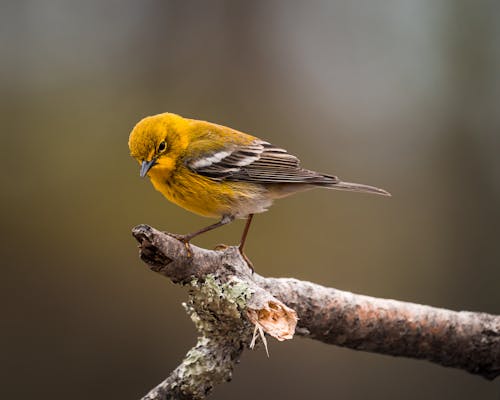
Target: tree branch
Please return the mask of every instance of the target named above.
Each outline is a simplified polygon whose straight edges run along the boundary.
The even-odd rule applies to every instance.
[[[250,346],[258,334],[265,340],[264,333],[281,340],[291,339],[294,334],[353,349],[426,360],[445,366],[459,368],[492,380],[500,374],[500,317],[482,313],[458,312],[400,301],[368,297],[289,278],[265,278],[257,274],[253,275],[235,246],[212,251],[192,246],[192,257],[188,255],[184,245],[174,237],[145,225],[133,228],[133,235],[140,244],[140,257],[153,270],[188,288],[189,300],[184,305],[200,334],[197,345],[189,351],[181,364],[161,383],[143,398],[148,400],[167,399],[204,399],[215,385],[230,380],[233,367],[244,349]]]

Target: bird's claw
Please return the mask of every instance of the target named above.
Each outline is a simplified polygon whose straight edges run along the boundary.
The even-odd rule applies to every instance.
[[[255,271],[253,265],[253,264],[247,256],[243,251],[243,250],[240,246],[239,248],[239,252],[241,256],[247,264],[248,266],[251,269],[252,275]]]
[[[169,236],[171,236],[180,241],[183,243],[187,253],[188,257],[191,258],[193,257],[193,253],[191,248],[190,241],[191,237],[189,235],[185,235],[168,233]]]
[[[193,253],[189,241],[183,241],[187,254],[188,258],[192,258],[193,257]]]

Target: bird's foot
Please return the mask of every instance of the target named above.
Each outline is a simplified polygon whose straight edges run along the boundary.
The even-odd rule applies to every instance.
[[[180,241],[184,244],[187,254],[189,258],[192,258],[193,254],[191,247],[190,240],[193,238],[189,235],[185,235],[179,234],[168,233],[169,236],[171,236]]]
[[[229,246],[225,244],[217,244],[214,248],[215,251],[222,251],[227,249],[231,246]]]
[[[247,264],[248,266],[251,270],[252,274],[255,272],[254,269],[253,264],[244,252],[242,248],[241,249],[241,245],[240,247],[238,247],[239,252],[241,256]]]

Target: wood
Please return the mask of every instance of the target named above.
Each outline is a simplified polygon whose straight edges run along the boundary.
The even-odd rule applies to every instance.
[[[241,256],[238,247],[226,247],[216,250],[207,250],[191,245],[192,257],[187,252],[183,243],[174,237],[146,225],[133,228],[133,234],[140,244],[140,257],[153,270],[188,288],[189,299],[185,306],[200,334],[198,342],[187,354],[182,363],[161,383],[143,398],[148,400],[169,399],[204,399],[216,385],[230,380],[233,368],[245,348],[249,347],[256,332],[262,331],[280,340],[291,339],[294,334],[328,343],[353,349],[426,360],[445,366],[458,368],[491,380],[500,375],[500,317],[483,313],[459,312],[399,301],[371,297],[325,287],[312,283],[289,278],[266,278],[252,272]]]

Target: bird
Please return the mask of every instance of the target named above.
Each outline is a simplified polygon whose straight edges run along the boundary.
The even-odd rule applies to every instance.
[[[241,255],[253,271],[253,265],[243,251],[253,216],[268,210],[274,200],[317,187],[390,196],[386,190],[368,185],[343,181],[336,176],[302,168],[298,158],[284,149],[259,138],[219,124],[188,118],[168,112],[146,117],[139,121],[131,131],[128,142],[130,154],[140,165],[140,177],[148,176],[154,188],[172,203],[201,216],[217,218],[217,222],[191,233],[174,236],[184,243],[190,255],[190,240],[199,235],[230,223],[236,219],[247,219],[238,248]]]

